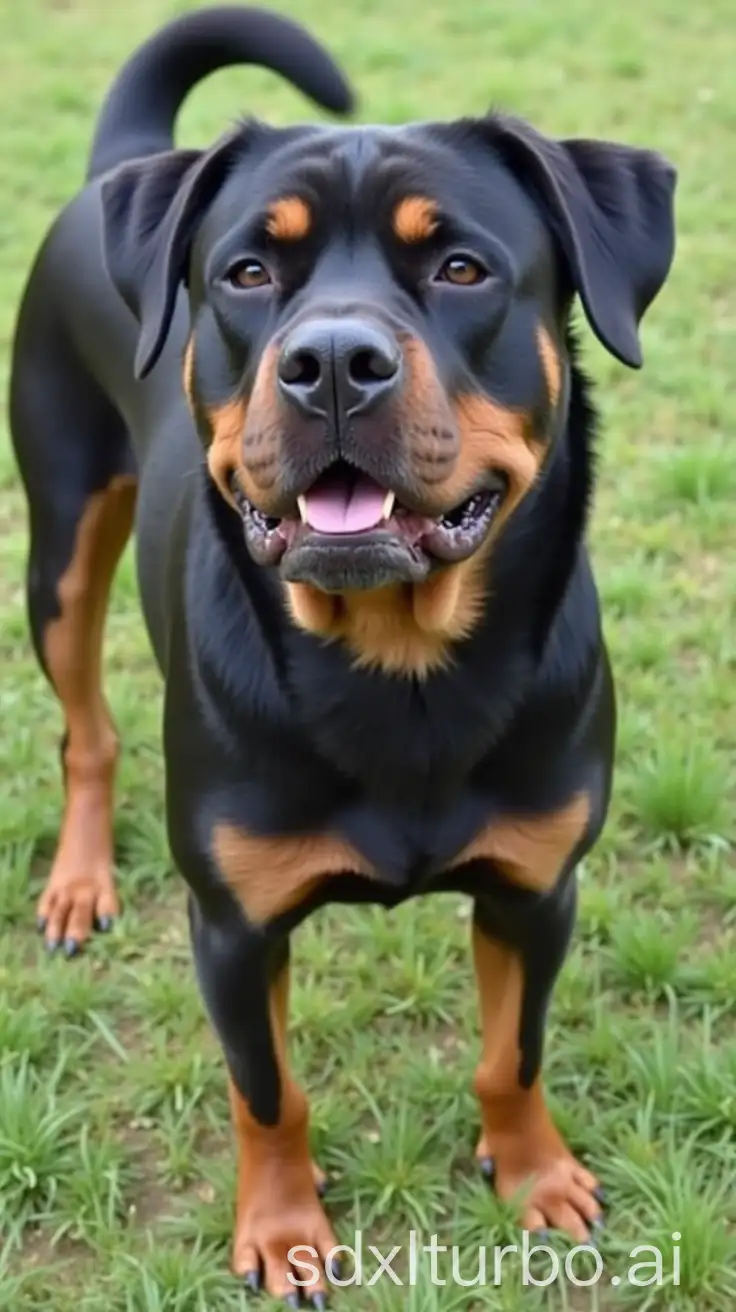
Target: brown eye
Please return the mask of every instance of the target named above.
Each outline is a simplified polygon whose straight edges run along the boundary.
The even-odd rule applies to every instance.
[[[229,280],[234,287],[245,289],[254,289],[268,285],[271,281],[271,277],[263,264],[258,260],[250,259],[235,267],[229,274]]]
[[[485,269],[472,257],[461,255],[454,255],[447,260],[437,275],[437,280],[451,283],[458,286],[472,286],[484,280],[487,275]]]

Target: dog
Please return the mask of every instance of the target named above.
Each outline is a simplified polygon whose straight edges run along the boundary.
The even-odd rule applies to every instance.
[[[547,1006],[574,927],[577,866],[603,828],[611,786],[616,704],[585,536],[593,479],[594,410],[571,319],[578,300],[593,334],[625,366],[641,366],[640,321],[667,278],[674,252],[675,169],[656,152],[595,140],[554,140],[506,114],[395,126],[238,124],[206,151],[173,147],[174,117],[189,88],[219,65],[253,61],[279,71],[328,110],[349,112],[352,92],[322,47],[283,18],[235,7],[190,13],[163,29],[123,67],[100,116],[87,184],[56,221],[31,272],[15,332],[11,425],[30,510],[29,609],[36,654],[63,708],[65,808],[59,846],[37,913],[48,947],[71,955],[118,914],[112,847],[113,780],[119,743],[99,678],[105,608],[116,564],[135,521],[141,605],[163,681],[167,834],[174,859],[188,886],[190,931],[199,986],[226,1059],[239,1163],[232,1268],[250,1286],[296,1302],[290,1252],[307,1244],[325,1261],[336,1240],[321,1202],[322,1175],[309,1156],[307,1098],[289,1071],[286,1041],[290,932],[325,902],[395,905],[420,894],[449,890],[473,898],[472,944],[480,1007],[483,1050],[475,1079],[482,1125],[477,1160],[503,1199],[524,1195],[520,1219],[527,1230],[556,1228],[585,1243],[601,1220],[601,1184],[567,1149],[545,1105],[541,1074]],[[321,1264],[311,1302],[323,1307],[330,1275]]]

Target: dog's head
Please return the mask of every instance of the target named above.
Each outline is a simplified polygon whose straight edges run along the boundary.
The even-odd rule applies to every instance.
[[[192,330],[184,361],[184,384],[215,483],[242,522],[252,559],[280,571],[296,622],[326,636],[347,636],[361,659],[421,672],[444,658],[448,641],[469,633],[483,605],[485,563],[492,545],[542,471],[554,438],[563,430],[570,384],[565,330],[576,293],[596,336],[621,362],[639,367],[638,323],[667,276],[673,254],[673,169],[657,154],[602,142],[548,140],[522,122],[498,116],[452,124],[335,129],[244,126],[206,153],[180,151],[123,166],[103,184],[105,244],[109,274],[141,324],[136,371],[145,376],[163,349],[180,283],[188,285]]]

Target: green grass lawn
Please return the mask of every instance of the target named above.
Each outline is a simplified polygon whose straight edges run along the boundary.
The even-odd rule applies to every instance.
[[[498,1288],[396,1287],[387,1279],[335,1298],[336,1308],[446,1312],[477,1307],[726,1311],[736,1300],[736,884],[734,786],[736,755],[736,387],[733,376],[736,321],[736,26],[732,0],[618,0],[300,0],[287,6],[328,40],[361,91],[361,115],[368,121],[479,112],[492,102],[512,108],[555,135],[606,135],[661,148],[680,168],[678,259],[670,282],[645,323],[645,373],[630,375],[588,342],[588,363],[602,385],[601,479],[592,536],[619,692],[621,721],[615,801],[605,836],[584,867],[577,939],[555,996],[546,1068],[554,1107],[571,1144],[605,1180],[610,1205],[602,1249],[609,1275],[624,1270],[636,1244],[661,1244],[666,1256],[681,1232],[679,1286],[523,1289],[513,1274]],[[34,905],[51,855],[59,817],[58,711],[31,658],[24,611],[25,512],[6,439],[0,446],[0,937],[0,1308],[15,1312],[235,1312],[246,1300],[226,1271],[235,1175],[222,1063],[194,987],[183,910],[183,886],[171,868],[163,832],[158,683],[140,621],[130,553],[120,572],[108,634],[109,693],[124,741],[116,832],[124,919],[73,964],[46,956],[34,933]],[[343,1240],[359,1226],[384,1251],[416,1230],[473,1249],[513,1235],[508,1215],[476,1177],[471,1161],[478,1122],[470,1085],[478,1040],[466,905],[447,898],[390,915],[372,908],[324,913],[297,937],[294,977],[294,1061],[312,1095],[315,1151],[330,1173],[332,1212]],[[9,337],[24,274],[49,220],[80,183],[97,105],[119,62],[158,21],[189,5],[169,0],[0,0],[0,367],[6,380]],[[195,94],[182,117],[181,140],[207,142],[244,108],[283,122],[305,114],[305,104],[268,74],[246,70],[223,74]]]

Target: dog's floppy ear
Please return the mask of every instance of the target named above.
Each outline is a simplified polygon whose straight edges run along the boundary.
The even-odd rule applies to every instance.
[[[555,141],[545,137],[520,120],[496,115],[488,121],[492,142],[515,174],[544,205],[567,261],[573,289],[578,293],[591,326],[602,344],[622,362],[637,369],[642,363],[637,324],[667,278],[674,254],[674,194],[677,174],[671,165],[655,152],[597,140],[576,139]]]
[[[178,149],[121,165],[102,184],[103,241],[104,259],[111,280],[140,325],[140,331],[135,359],[135,377],[144,378],[154,366],[163,347],[172,320],[178,288],[185,275],[191,242],[199,219],[221,185],[235,138],[229,136],[208,152]]]

